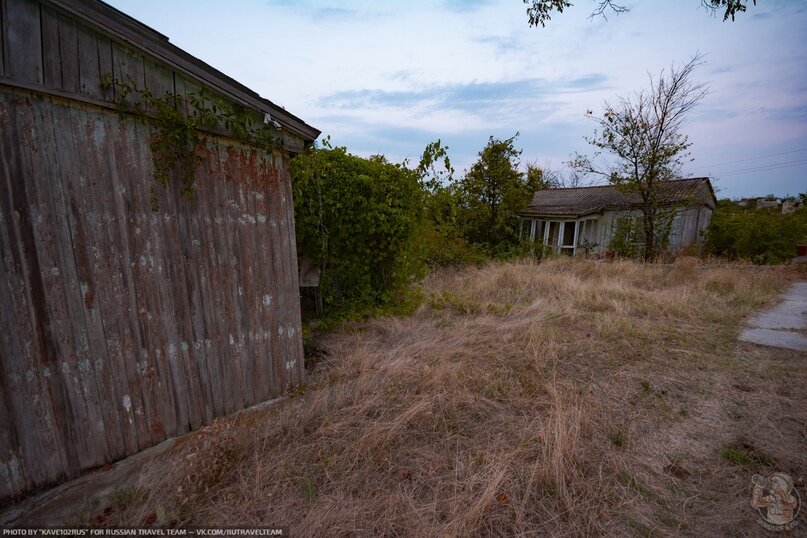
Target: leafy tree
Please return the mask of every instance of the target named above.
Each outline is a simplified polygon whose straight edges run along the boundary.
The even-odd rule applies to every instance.
[[[517,243],[519,222],[517,212],[525,207],[531,199],[537,182],[542,179],[536,170],[526,176],[518,170],[521,151],[515,148],[514,143],[518,133],[513,137],[503,140],[495,139],[491,136],[488,143],[479,154],[479,159],[457,184],[460,206],[460,214],[465,237],[472,243],[481,244],[489,253]]]
[[[563,182],[560,173],[547,167],[542,167],[533,162],[527,164],[526,180],[527,188],[532,192],[544,189],[561,187]]]
[[[449,184],[453,181],[453,177],[454,169],[451,165],[448,150],[448,146],[443,145],[440,139],[428,144],[425,148],[418,166],[417,171],[424,189],[432,193]]]
[[[438,140],[426,145],[417,169],[424,192],[424,206],[426,217],[420,233],[422,241],[423,257],[427,264],[431,266],[462,265],[482,262],[484,257],[465,240],[459,214],[459,192],[453,176],[454,170],[450,163],[448,148]]]
[[[551,20],[551,12],[562,13],[564,9],[572,6],[572,2],[565,0],[522,0],[528,5],[527,12],[530,26],[540,26],[545,27],[547,21]],[[729,17],[734,21],[736,13],[741,13],[747,11],[748,0],[701,0],[701,4],[713,14],[724,9],[723,18],[725,22]],[[590,17],[601,16],[606,17],[606,13],[611,12],[617,14],[626,12],[630,9],[625,6],[615,3],[611,0],[596,0],[596,6],[592,12]],[[750,1],[756,6],[756,0]]]
[[[310,150],[296,157],[291,163],[298,253],[311,259],[321,269],[320,288],[326,308],[332,311],[356,310],[389,302],[397,292],[402,291],[423,269],[418,242],[423,212],[423,193],[417,172],[402,165],[389,163],[382,155],[366,159],[349,154],[344,147],[331,148],[326,141],[326,147]]]
[[[647,262],[655,259],[661,247],[658,237],[662,222],[669,220],[669,211],[665,209],[665,181],[679,177],[681,167],[688,155],[687,149],[692,145],[681,131],[687,114],[708,92],[707,86],[692,81],[693,71],[703,63],[701,56],[697,55],[681,68],[671,67],[669,73],[662,72],[657,80],[650,76],[650,91],[641,91],[631,96],[621,98],[615,106],[606,102],[602,116],[596,116],[589,110],[588,115],[599,125],[592,136],[585,139],[596,148],[593,158],[578,155],[568,165],[581,172],[603,176],[623,192],[637,194],[641,200],[644,237],[643,256]],[[603,153],[609,154],[614,160],[596,164]]]

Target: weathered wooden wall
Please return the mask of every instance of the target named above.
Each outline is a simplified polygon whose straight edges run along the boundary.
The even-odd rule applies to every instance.
[[[211,136],[203,149],[193,199],[181,198],[176,187],[156,188],[160,211],[152,211],[153,168],[150,148],[151,128],[140,119],[104,105],[113,98],[99,86],[103,72],[132,73],[147,87],[183,90],[194,82],[39,3],[26,0],[1,0],[0,7],[0,303],[0,501],[138,451],[212,421],[216,417],[274,397],[304,377],[293,214],[287,152],[263,153],[221,136]]]
[[[708,225],[711,215],[711,209],[704,206],[695,206],[676,209],[669,237],[669,249],[673,252],[677,252],[693,245],[698,246],[703,242],[701,233]],[[642,213],[639,209],[630,211],[607,211],[603,214],[600,228],[598,230],[598,241],[602,251],[611,241],[618,219],[628,217],[642,219]]]

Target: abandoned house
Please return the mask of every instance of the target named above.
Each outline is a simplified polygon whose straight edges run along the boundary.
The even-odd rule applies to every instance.
[[[641,201],[638,194],[620,192],[614,185],[584,187],[544,189],[536,192],[530,206],[520,213],[524,224],[524,233],[529,233],[529,238],[550,248],[555,252],[568,254],[591,253],[601,254],[606,252],[617,228],[628,219],[642,219]],[[679,251],[691,245],[699,245],[702,239],[702,231],[707,227],[717,201],[709,178],[694,178],[667,181],[662,184],[659,193],[659,206],[671,219],[668,248],[673,251]]]
[[[296,250],[289,159],[315,140],[320,131],[170,43],[166,37],[102,2],[91,0],[0,0],[0,307],[0,503],[131,454],[208,423],[215,418],[272,398],[304,380]],[[178,132],[189,135],[187,144],[170,146],[170,138]],[[191,126],[191,117],[210,120]]]

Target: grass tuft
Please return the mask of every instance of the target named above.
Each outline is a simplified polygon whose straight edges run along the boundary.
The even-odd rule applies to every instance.
[[[742,317],[769,301],[791,276],[784,268],[759,271],[747,266],[717,266],[689,261],[667,266],[620,261],[605,263],[560,257],[543,263],[511,262],[433,272],[420,283],[425,302],[412,313],[349,323],[317,339],[317,361],[304,385],[276,406],[217,421],[183,438],[172,452],[143,472],[138,496],[119,511],[119,524],[137,525],[150,516],[178,525],[259,525],[268,522],[289,525],[295,535],[427,535],[432,536],[591,535],[654,534],[653,520],[666,529],[690,524],[695,512],[685,508],[700,492],[671,490],[697,480],[671,480],[663,465],[694,449],[718,460],[709,463],[690,457],[700,469],[718,466],[721,446],[706,449],[715,424],[727,422],[720,386],[733,393],[732,382],[720,381],[746,365],[734,356],[735,339]],[[762,455],[729,446],[723,457],[740,465],[772,463]]]

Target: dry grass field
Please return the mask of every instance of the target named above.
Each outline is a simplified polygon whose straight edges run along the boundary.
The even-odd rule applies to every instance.
[[[309,383],[275,406],[219,421],[180,440],[173,450],[144,471],[137,488],[123,489],[105,505],[83,515],[92,524],[276,524],[290,526],[294,536],[660,535],[762,535],[750,502],[752,473],[789,472],[804,496],[807,492],[807,362],[802,355],[735,342],[744,316],[769,302],[790,281],[807,276],[794,269],[705,264],[685,258],[672,265],[646,265],[630,262],[607,263],[561,258],[544,263],[514,262],[436,272],[423,281],[424,303],[414,315],[356,323],[324,336],[318,347],[328,351],[312,368]]]

